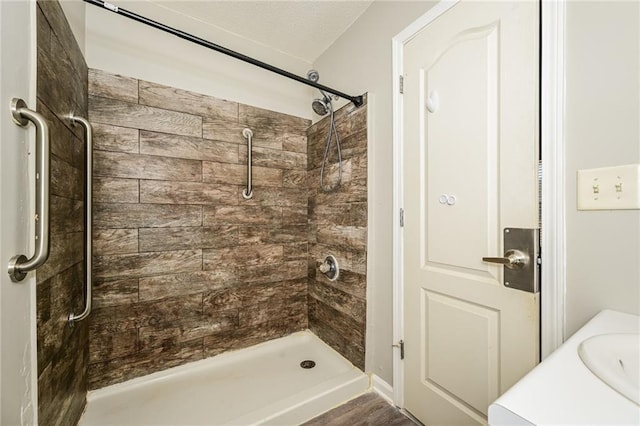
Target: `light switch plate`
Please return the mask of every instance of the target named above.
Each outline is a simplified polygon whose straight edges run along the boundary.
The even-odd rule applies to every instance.
[[[577,196],[578,210],[601,210],[640,209],[640,164],[633,164],[629,165],[581,170],[577,171]]]

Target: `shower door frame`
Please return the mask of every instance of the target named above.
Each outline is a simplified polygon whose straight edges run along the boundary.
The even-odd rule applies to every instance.
[[[542,165],[541,194],[541,224],[545,237],[541,242],[542,265],[541,282],[544,288],[540,296],[540,343],[541,361],[565,341],[565,292],[566,288],[565,213],[565,140],[564,136],[565,104],[565,28],[566,0],[558,0],[552,2],[540,1],[541,74],[540,79],[540,140]],[[404,337],[403,266],[403,242],[401,210],[404,204],[402,173],[403,113],[400,79],[403,71],[403,46],[427,25],[461,0],[442,0],[392,39],[393,131],[393,342],[396,346]],[[404,408],[404,367],[400,350],[393,350],[393,403],[400,408]]]

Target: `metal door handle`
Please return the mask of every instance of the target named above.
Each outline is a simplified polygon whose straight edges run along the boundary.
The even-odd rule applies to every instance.
[[[90,122],[84,118],[72,115],[68,117],[72,125],[80,124],[84,130],[86,155],[85,157],[86,167],[85,176],[86,180],[85,193],[85,235],[86,239],[85,248],[85,260],[86,264],[85,277],[85,306],[83,311],[79,314],[70,313],[68,320],[71,324],[84,319],[91,313],[92,305],[92,194],[93,144],[92,140],[93,136],[93,131]]]
[[[523,252],[519,250],[512,250],[505,251],[505,257],[484,257],[481,259],[485,262],[501,264],[510,269],[521,269],[525,267],[529,262],[529,256]]]
[[[36,126],[36,179],[35,216],[36,224],[35,241],[35,248],[33,256],[29,259],[24,255],[16,255],[9,260],[8,272],[13,282],[23,281],[29,271],[33,271],[45,263],[49,255],[49,195],[50,145],[48,124],[42,115],[28,108],[25,102],[18,98],[13,98],[11,104],[11,111],[14,122],[21,127],[26,127],[30,121]]]

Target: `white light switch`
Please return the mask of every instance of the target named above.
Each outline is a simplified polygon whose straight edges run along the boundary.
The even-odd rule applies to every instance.
[[[578,210],[606,210],[629,209],[640,209],[640,164],[582,170],[577,171],[577,192]]]

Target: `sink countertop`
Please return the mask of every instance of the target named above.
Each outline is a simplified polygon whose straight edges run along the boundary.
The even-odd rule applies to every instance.
[[[494,426],[509,425],[564,425],[568,424],[611,425],[640,424],[640,407],[615,391],[593,374],[584,364],[578,354],[577,347],[583,340],[596,335],[612,333],[640,333],[640,317],[609,310],[601,312],[573,335],[559,348],[491,405],[489,409],[489,423]]]

